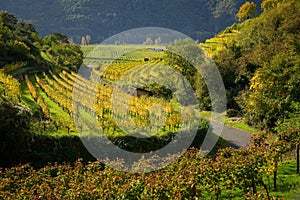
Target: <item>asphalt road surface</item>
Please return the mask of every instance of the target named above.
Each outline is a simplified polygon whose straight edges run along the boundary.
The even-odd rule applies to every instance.
[[[245,131],[235,128],[224,125],[221,124],[221,123],[213,121],[209,122],[212,124],[213,128],[213,132],[219,132],[215,130],[217,130],[223,129],[220,135],[220,137],[221,137],[228,141],[229,145],[233,148],[237,148],[244,147],[250,144],[250,139],[251,141],[252,134],[249,133]]]

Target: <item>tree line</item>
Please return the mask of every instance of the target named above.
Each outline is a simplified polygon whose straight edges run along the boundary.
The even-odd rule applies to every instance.
[[[63,69],[76,71],[82,62],[83,55],[78,46],[69,43],[67,36],[59,33],[54,33],[42,38],[39,36],[35,28],[32,24],[19,20],[13,15],[5,11],[0,11],[0,33],[2,36],[0,39],[0,44],[2,49],[0,53],[0,69],[4,69],[5,73],[13,73],[17,75],[21,72],[26,74],[29,70],[33,71],[44,70],[54,64],[63,68]],[[42,54],[46,54],[54,63],[49,62],[46,56]],[[25,69],[25,72],[21,71]]]

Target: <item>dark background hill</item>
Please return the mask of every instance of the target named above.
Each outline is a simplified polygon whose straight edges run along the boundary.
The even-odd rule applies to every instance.
[[[247,0],[150,0],[54,0],[6,0],[0,2],[0,10],[6,10],[15,15],[17,18],[22,19],[35,25],[40,35],[43,36],[53,32],[61,32],[73,38],[76,43],[80,42],[82,36],[91,35],[91,43],[100,42],[110,36],[129,29],[148,26],[170,28],[184,33],[195,39],[202,41],[207,38],[212,36],[237,20],[235,16],[239,8]],[[260,5],[261,0],[252,0]]]

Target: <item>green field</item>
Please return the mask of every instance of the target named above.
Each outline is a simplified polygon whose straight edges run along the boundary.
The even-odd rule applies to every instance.
[[[81,46],[81,48],[83,52],[85,57],[84,62],[87,64],[95,67],[110,64],[112,61],[117,62],[122,62],[126,61],[130,62],[135,61],[143,61],[144,59],[145,58],[154,59],[161,56],[163,52],[158,52],[153,49],[164,49],[165,47],[164,46],[144,45],[90,45],[88,46]]]

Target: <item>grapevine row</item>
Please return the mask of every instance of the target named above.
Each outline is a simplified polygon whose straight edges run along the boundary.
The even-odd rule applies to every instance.
[[[80,76],[73,72],[71,73],[69,73],[65,71],[61,72],[68,77],[70,79],[71,79],[73,87],[80,88],[80,89],[89,93],[95,93],[96,88],[96,84],[93,83]]]
[[[45,72],[44,75],[45,79],[49,85],[51,85],[55,91],[59,92],[61,95],[65,96],[65,98],[75,102],[81,105],[81,107],[87,108],[86,110],[85,108],[86,112],[88,108],[89,112],[90,111],[93,110],[93,102],[89,99],[92,99],[92,95],[96,95],[95,94],[91,94],[76,87],[76,88],[74,91],[72,86],[56,77],[53,73],[50,72],[50,73],[55,80],[52,79],[48,77],[48,76]],[[73,91],[75,95],[73,97]],[[68,89],[72,89],[71,91]]]
[[[49,71],[51,75],[55,80],[57,82],[61,85],[63,86],[70,91],[72,91],[72,86],[69,85],[60,79],[54,74],[50,71]]]
[[[121,63],[113,63],[108,66],[104,71],[103,76],[104,78],[113,81],[118,80],[127,72],[132,69],[133,69],[138,66],[144,64],[141,62],[132,62],[126,63],[128,62],[123,62]]]
[[[47,74],[44,72],[43,74],[45,78],[45,79],[49,85],[53,86],[52,87],[63,95],[65,95],[67,98],[71,99],[72,97],[72,92],[68,90],[69,89],[65,87],[66,85],[67,84],[62,84],[61,85],[62,81],[57,81],[57,79],[55,79],[55,82],[53,79],[49,78]]]
[[[42,113],[43,113],[46,118],[49,118],[50,116],[50,112],[48,107],[44,101],[44,100],[39,94],[36,89],[33,85],[29,79],[27,75],[25,75],[25,78],[26,84],[28,88],[31,95],[36,102],[40,105]]]
[[[18,69],[27,65],[27,62],[17,62],[10,64],[6,64],[3,68],[4,72],[7,73],[14,71]]]
[[[12,75],[5,75],[5,74],[1,69],[0,72],[0,83],[2,86],[0,89],[2,90],[1,93],[2,95],[11,100],[20,101],[21,94],[20,85],[19,81],[11,76]]]
[[[67,98],[59,92],[52,89],[49,85],[45,84],[43,80],[41,80],[36,74],[35,76],[36,80],[39,85],[44,92],[53,100],[56,102],[65,109],[67,109],[67,110],[71,116],[72,110],[72,101],[68,98]]]

